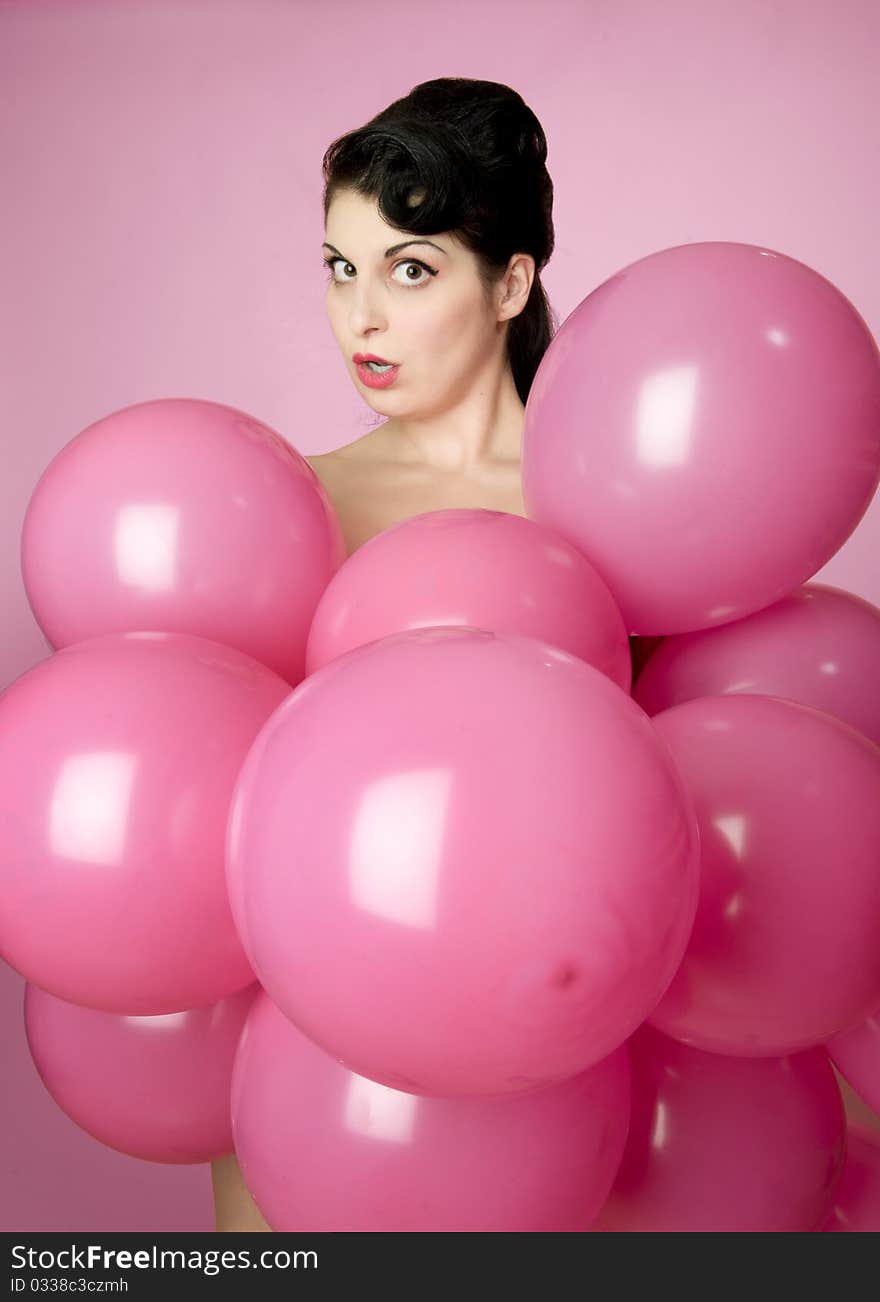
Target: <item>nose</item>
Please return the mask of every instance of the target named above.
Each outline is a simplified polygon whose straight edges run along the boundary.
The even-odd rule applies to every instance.
[[[359,276],[356,283],[350,287],[351,297],[349,301],[349,326],[354,335],[361,336],[383,331],[387,326],[387,315],[382,299],[381,287]]]

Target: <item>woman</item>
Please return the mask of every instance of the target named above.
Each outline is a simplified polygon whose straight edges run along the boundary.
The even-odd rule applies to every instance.
[[[520,458],[524,408],[531,382],[556,327],[538,274],[553,252],[552,183],[546,168],[546,140],[539,121],[515,91],[499,83],[442,77],[417,86],[362,127],[332,142],[323,160],[328,319],[354,384],[383,422],[346,447],[308,459],[325,486],[342,523],[349,553],[385,528],[421,512],[448,507],[484,507],[525,515],[520,482]],[[212,1163],[217,1230],[269,1230],[242,1180],[234,1156]],[[376,376],[355,357],[370,354],[396,366]]]
[[[334,141],[324,156],[325,261],[328,268],[327,310],[330,324],[354,384],[382,421],[366,435],[337,450],[308,458],[325,486],[342,523],[349,554],[375,534],[412,515],[448,507],[481,507],[525,515],[519,475],[525,403],[535,372],[557,326],[538,275],[554,251],[553,186],[546,167],[547,145],[540,122],[515,91],[499,83],[458,78],[442,78],[420,84],[361,128]],[[242,1180],[233,1156],[212,1163],[217,1230],[269,1230]],[[393,366],[371,367],[361,360],[366,354]]]
[[[324,158],[325,262],[328,268],[327,310],[330,324],[355,385],[383,422],[349,446],[311,460],[339,508],[351,550],[396,521],[439,506],[487,506],[524,514],[520,485],[520,453],[524,406],[534,374],[553,334],[548,303],[537,273],[553,253],[552,183],[545,167],[546,143],[539,121],[515,91],[496,83],[447,78],[421,84],[366,125],[331,144]],[[356,360],[368,354],[395,364],[392,370],[376,375]]]

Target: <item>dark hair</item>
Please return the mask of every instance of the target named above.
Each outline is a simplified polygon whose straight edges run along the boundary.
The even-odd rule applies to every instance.
[[[447,77],[421,83],[357,129],[337,138],[323,154],[324,218],[337,191],[350,187],[365,198],[377,199],[380,215],[391,225],[415,236],[451,232],[475,255],[486,299],[514,253],[528,253],[535,259],[535,274],[526,307],[507,323],[507,354],[519,398],[525,404],[535,373],[559,323],[549,304],[539,273],[554,251],[553,184],[546,167],[547,142],[539,120],[515,90],[497,82]]]

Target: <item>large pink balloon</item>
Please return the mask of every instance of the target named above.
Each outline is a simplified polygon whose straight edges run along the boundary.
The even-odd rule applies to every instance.
[[[117,411],[88,426],[59,452],[45,470],[29,502],[23,526],[21,556],[24,584],[34,615],[54,648],[106,633],[149,630],[194,634],[233,646],[267,665],[293,685],[303,678],[307,632],[320,594],[346,556],[342,528],[323,486],[307,461],[275,431],[247,413],[218,403],[189,398],[146,401]]]
[[[829,1209],[844,1160],[846,1123],[842,1098],[826,1054],[818,1049],[780,1058],[746,1059],[710,1054],[679,1044],[644,1026],[628,1042],[632,1075],[632,1114],[627,1146],[613,1188],[595,1224],[597,1230],[624,1232],[805,1232],[815,1229]]]
[[[356,550],[331,580],[317,606],[307,645],[306,670],[310,673],[342,653],[380,637],[413,628],[435,625],[468,625],[529,636],[546,641],[584,659],[629,692],[632,679],[632,660],[623,618],[604,580],[576,548],[556,533],[522,517],[500,511],[454,508],[423,513],[386,529]]]
[[[880,749],[850,725],[811,707],[771,696],[736,694],[696,699],[657,714],[652,722],[669,746],[694,801],[701,834],[701,888],[696,921],[681,968],[650,1019],[657,1028],[686,1043],[711,1052],[750,1056],[782,1055],[819,1044],[873,1012],[880,1002]]]
[[[807,584],[766,609],[717,628],[665,638],[640,673],[633,697],[651,715],[694,698],[732,693],[761,694],[789,698],[837,716],[880,745],[880,693],[876,685],[880,663],[880,609],[855,594],[828,585]]]
[[[836,1191],[831,1210],[821,1229],[826,1232],[880,1232],[880,1134],[863,1127],[850,1127],[848,1132],[847,1155],[842,1176]]]
[[[276,1230],[309,1232],[574,1232],[586,1230],[608,1193],[622,1154],[629,1116],[629,1072],[624,1048],[566,1082],[516,1098],[452,1100],[420,1097],[387,1087],[349,1071],[300,1033],[261,991],[246,1022],[233,1070],[231,1107],[235,1148],[244,1179],[268,1223]]]
[[[395,634],[347,653],[307,678],[272,717],[241,769],[231,807],[227,856],[231,900],[244,901],[243,931],[260,983],[294,1023],[357,1074],[414,1093],[453,1096],[501,1095],[555,1083],[586,1068],[619,1046],[655,1005],[681,960],[696,905],[699,849],[694,816],[675,766],[645,713],[605,675],[574,656],[534,639],[464,627],[436,627]]]
[[[880,1114],[880,1006],[874,1014],[856,1026],[842,1032],[830,1040],[826,1047],[830,1057],[848,1083],[863,1101],[876,1113]]]
[[[229,646],[182,634],[130,633],[93,638],[60,650],[19,677],[0,698],[0,954],[27,979],[73,1004],[136,1016],[171,1013],[210,1004],[253,982],[254,975],[235,929],[225,881],[225,839],[230,799],[243,759],[260,728],[292,689],[267,667]]]
[[[527,514],[572,540],[608,582],[632,635],[676,634],[731,622],[769,605],[814,575],[840,548],[861,520],[880,480],[880,352],[864,320],[840,290],[813,269],[781,253],[742,243],[711,241],[664,249],[622,269],[586,297],[564,322],[541,361],[526,404],[521,481]]]
[[[230,1100],[231,1076],[238,1038],[260,986],[254,983],[210,1006],[156,1016],[136,1017],[78,1007],[27,983],[25,988],[24,1011],[27,1040],[38,1074],[56,1103],[77,1125],[104,1144],[133,1157],[164,1163],[207,1162],[233,1152]]]

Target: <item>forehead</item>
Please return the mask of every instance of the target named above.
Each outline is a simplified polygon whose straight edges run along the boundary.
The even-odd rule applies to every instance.
[[[387,246],[406,240],[414,240],[420,238],[388,223],[380,215],[377,199],[367,198],[350,189],[338,191],[333,199],[328,210],[325,233],[326,240],[341,249],[352,252],[356,248],[360,251],[383,252]],[[446,249],[451,250],[455,242],[450,233],[431,234],[431,239]]]
[[[393,232],[397,230],[384,221],[379,212],[377,199],[365,197],[350,189],[344,189],[337,192],[329,207],[326,224],[328,233],[339,226],[344,229],[374,231]]]

